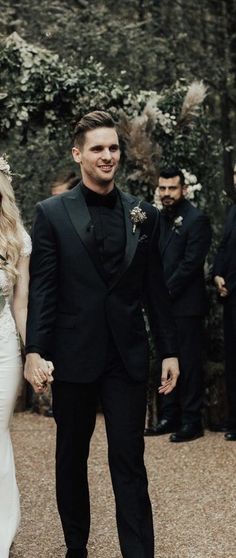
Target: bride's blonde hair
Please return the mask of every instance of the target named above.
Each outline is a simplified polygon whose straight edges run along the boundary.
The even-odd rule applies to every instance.
[[[11,183],[11,176],[9,166],[3,157],[0,157],[0,254],[2,257],[0,260],[0,265],[6,272],[13,286],[14,285],[18,276],[17,263],[20,254],[22,243],[22,231],[23,227],[19,211],[16,205],[14,192]]]

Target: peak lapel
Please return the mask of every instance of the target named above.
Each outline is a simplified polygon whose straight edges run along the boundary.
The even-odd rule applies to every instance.
[[[70,194],[62,198],[65,207],[71,221],[76,231],[90,256],[97,270],[100,275],[106,283],[106,277],[100,258],[97,248],[94,233],[94,229],[88,208],[81,190],[80,185],[76,186]]]
[[[137,246],[139,238],[140,232],[140,227],[138,226],[133,234],[133,226],[130,215],[130,211],[137,205],[137,201],[131,196],[119,190],[119,193],[123,207],[126,232],[126,245],[124,258],[116,276],[110,288],[113,288],[117,283],[130,265],[135,253]]]

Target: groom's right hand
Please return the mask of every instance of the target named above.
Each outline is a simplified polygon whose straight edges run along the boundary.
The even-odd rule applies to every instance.
[[[29,383],[31,384],[33,388],[36,393],[43,393],[47,388],[47,384],[52,382],[53,378],[52,373],[54,368],[52,363],[44,359],[37,353],[28,353],[26,356],[26,360],[24,370],[24,376]]]

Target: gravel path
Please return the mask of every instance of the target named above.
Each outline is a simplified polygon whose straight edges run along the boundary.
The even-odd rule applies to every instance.
[[[236,443],[224,441],[222,434],[211,433],[207,431],[204,438],[186,444],[170,444],[167,436],[146,438],[146,462],[149,478],[149,487],[153,507],[156,537],[156,551],[155,558],[236,558]],[[21,528],[15,540],[10,558],[65,558],[65,549],[61,528],[57,513],[54,489],[54,470],[55,428],[53,419],[27,413],[18,413],[14,415],[12,426],[12,438],[14,447],[18,482],[21,494],[22,519]],[[99,415],[91,447],[89,474],[90,478],[92,513],[92,525],[89,544],[89,558],[121,558],[116,531],[114,505],[108,469],[103,417]]]

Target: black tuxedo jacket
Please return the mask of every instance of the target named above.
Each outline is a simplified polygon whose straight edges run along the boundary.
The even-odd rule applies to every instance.
[[[175,316],[201,316],[205,314],[207,308],[204,275],[204,263],[211,241],[211,228],[207,216],[200,210],[192,205],[188,200],[184,199],[176,207],[175,220],[180,218],[181,224],[178,226],[174,221],[171,225],[167,226],[165,214],[161,212],[160,221],[160,239],[159,246],[164,270],[164,274],[167,285],[172,301],[173,312]]]
[[[219,299],[223,302],[230,301],[236,303],[236,203],[229,210],[224,229],[223,237],[218,249],[217,255],[216,255],[213,267],[213,277],[217,275],[222,276],[225,280],[226,286],[229,292],[229,296],[225,299]]]
[[[79,184],[73,190],[46,200],[38,204],[33,230],[33,247],[30,266],[30,288],[28,314],[26,348],[26,352],[37,352],[52,359],[55,367],[55,378],[71,382],[89,382],[94,380],[102,373],[105,363],[109,333],[111,331],[127,371],[134,379],[143,380],[148,372],[148,342],[142,307],[146,304],[153,335],[162,357],[177,355],[176,336],[171,313],[171,306],[167,289],[164,282],[161,262],[158,249],[159,233],[159,214],[155,208],[146,202],[141,202],[141,208],[147,213],[147,218],[133,233],[130,212],[139,202],[131,195],[119,192],[123,206],[126,231],[126,247],[123,261],[112,284],[108,286],[97,248],[90,215]]]

